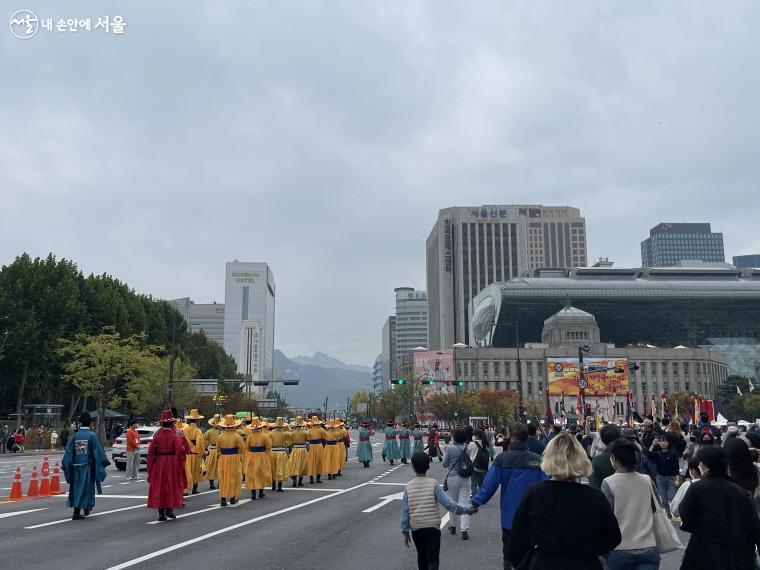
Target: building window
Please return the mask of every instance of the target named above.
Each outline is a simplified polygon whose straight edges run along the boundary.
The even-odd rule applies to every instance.
[[[494,361],[493,365],[494,369],[494,376],[498,378],[499,377],[500,369],[500,362],[498,361]]]
[[[642,393],[646,394],[647,390],[647,383],[646,381],[642,381],[641,385],[642,387]]]
[[[529,381],[528,383],[527,381],[527,392],[528,394],[532,394],[533,392],[533,383]]]
[[[510,377],[512,373],[512,367],[510,362],[505,362],[505,375],[506,377]]]
[[[685,390],[686,392],[690,391],[690,382],[686,381],[684,385],[685,386]]]
[[[673,362],[672,365],[673,374],[674,376],[678,376],[679,374],[679,366],[677,362]]]

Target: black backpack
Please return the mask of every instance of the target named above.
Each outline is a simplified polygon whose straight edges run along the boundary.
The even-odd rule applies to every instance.
[[[481,446],[478,442],[474,442],[478,447],[478,451],[475,458],[473,467],[481,471],[485,471],[488,470],[490,457],[488,452],[485,446]]]
[[[457,475],[462,478],[470,478],[474,471],[474,466],[472,461],[469,456],[467,449],[467,445],[465,445],[461,455],[457,461],[456,468]]]

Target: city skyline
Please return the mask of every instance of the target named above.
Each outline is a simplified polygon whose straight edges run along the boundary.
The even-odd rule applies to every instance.
[[[139,292],[168,300],[186,296],[199,303],[224,302],[223,263],[234,258],[266,261],[277,276],[277,348],[292,355],[321,351],[345,362],[371,366],[379,351],[381,326],[394,307],[388,292],[403,284],[425,291],[425,241],[441,209],[479,204],[546,204],[578,207],[586,221],[588,265],[605,256],[622,268],[640,264],[640,241],[660,222],[708,223],[724,236],[725,258],[760,252],[760,239],[752,213],[760,209],[756,188],[760,172],[754,153],[758,121],[760,40],[752,24],[760,19],[760,4],[746,4],[729,11],[710,4],[573,5],[441,4],[335,4],[326,15],[319,5],[267,5],[265,18],[258,6],[241,5],[234,10],[182,10],[175,4],[123,6],[129,29],[125,35],[42,33],[28,42],[0,33],[0,48],[12,86],[1,94],[2,116],[11,127],[0,134],[0,195],[4,215],[0,230],[0,265],[25,252],[42,258],[50,252],[76,262],[84,273],[110,273]],[[57,2],[41,1],[34,6],[40,17],[72,17]],[[174,22],[170,37],[158,22]]]

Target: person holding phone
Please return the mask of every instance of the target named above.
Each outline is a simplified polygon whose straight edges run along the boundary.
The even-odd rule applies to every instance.
[[[657,470],[656,481],[657,487],[664,507],[669,518],[672,518],[670,503],[674,498],[677,490],[676,483],[676,478],[679,473],[679,457],[674,447],[674,443],[667,433],[665,436],[656,436],[646,452],[648,459],[655,465]]]

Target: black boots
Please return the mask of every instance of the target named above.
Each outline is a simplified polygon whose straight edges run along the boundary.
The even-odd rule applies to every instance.
[[[315,480],[314,482],[314,477],[312,476],[310,476],[310,479],[309,484],[314,484]]]
[[[165,509],[165,516],[171,519],[175,519],[177,518],[173,511],[173,509],[169,508],[170,509]]]
[[[304,486],[303,481],[303,477],[301,476],[299,476],[297,485],[298,487],[302,487]]]
[[[317,484],[322,483],[321,479],[321,475],[317,475],[316,482]]]
[[[226,507],[227,506],[227,502],[225,497],[222,497],[221,500],[220,506],[222,507]]]
[[[158,521],[161,522],[166,521],[167,519],[165,512],[167,510],[163,509],[158,509],[159,514]]]
[[[211,490],[217,489],[216,488],[214,481],[215,480],[211,480],[208,482],[210,483],[209,488]]]
[[[199,494],[198,489],[198,485],[196,482],[192,487],[192,494]]]
[[[394,460],[392,459],[391,458],[390,463],[391,466],[394,465]]]
[[[85,518],[85,516],[81,514],[81,510],[79,508],[75,508],[73,513],[72,520],[81,520]]]
[[[364,461],[363,463],[365,468],[369,468],[369,463],[368,461]]]
[[[251,500],[256,500],[257,496],[257,494],[256,490],[252,490],[251,493]]]
[[[402,464],[406,464],[407,463],[407,459],[406,458],[402,458],[401,461]]]
[[[230,504],[233,505],[234,505],[238,503],[238,501],[237,497],[234,497],[230,499]]]
[[[295,477],[291,477],[292,481],[292,486],[293,488],[297,487],[297,477],[293,476]]]
[[[282,483],[282,481],[281,481],[277,483],[277,492],[283,492]]]
[[[260,499],[265,497],[265,495],[262,488],[261,490],[258,491],[258,495],[259,499]]]

